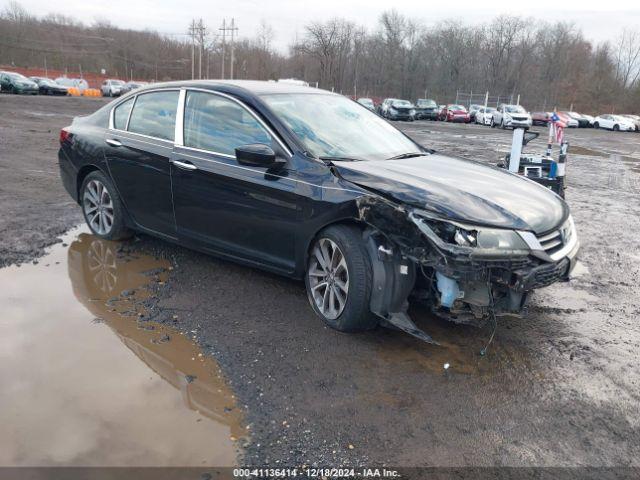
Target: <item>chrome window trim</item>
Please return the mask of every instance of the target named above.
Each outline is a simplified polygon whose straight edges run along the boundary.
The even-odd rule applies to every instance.
[[[135,138],[137,139],[131,139],[134,140],[134,141],[154,146],[160,148],[168,149],[169,150],[173,150],[173,145],[163,145],[146,141],[139,139]],[[115,130],[113,131],[119,133],[117,134],[126,133],[130,133],[134,135],[143,136],[144,138],[144,135],[139,134],[135,134],[130,132],[126,132],[121,130]],[[157,141],[161,141],[169,143],[171,143],[172,142],[152,137],[146,137]],[[116,138],[118,138],[117,135]]]
[[[281,140],[280,136],[269,127],[252,109],[239,99],[225,93],[217,91],[191,87],[184,87],[184,91],[193,91],[202,92],[226,98],[238,104],[257,120],[258,122],[280,146],[290,158],[294,155],[285,143]],[[186,92],[185,94],[183,108],[182,128],[184,129],[184,116],[186,104]],[[219,155],[230,156],[229,154],[222,154],[217,152],[206,150],[206,152]],[[183,143],[179,144],[176,143],[176,145],[187,148],[195,148],[193,147],[186,147]],[[235,155],[231,157],[235,159]],[[184,130],[181,131],[184,135]]]
[[[170,140],[160,138],[137,133],[118,129],[112,129],[112,131],[120,134],[124,133],[125,134],[133,135],[141,137],[158,141],[170,144],[172,147],[174,144],[174,142]],[[165,147],[168,148],[173,148],[171,147]],[[144,142],[147,143],[149,142]]]
[[[183,145],[177,145],[176,143],[176,147],[178,147],[182,149],[186,149],[191,151],[223,157],[236,160],[236,156],[234,155],[217,152],[211,150],[201,149],[195,147],[191,147]],[[225,163],[223,162],[216,162],[219,163]],[[210,159],[206,159],[204,160],[208,160]],[[212,161],[214,160],[209,160]]]
[[[144,137],[174,144],[176,140],[169,140],[129,131],[128,129],[131,116],[136,103],[139,96],[151,93],[169,91],[176,91],[180,92],[182,88],[172,87],[167,87],[165,88],[156,88],[133,94],[135,95],[128,96],[118,101],[119,102],[110,109],[108,130],[119,132],[123,132]],[[115,109],[130,99],[131,98],[135,99],[127,120],[126,130],[116,129],[114,125],[114,121]],[[176,125],[178,122],[178,109],[176,112]],[[177,103],[179,107],[180,96]],[[175,138],[175,131],[174,136]]]
[[[125,130],[126,131],[128,132],[129,125],[131,117],[131,115],[135,106],[137,102],[138,95],[134,95],[136,96],[133,96],[133,102],[130,110],[128,114]],[[120,105],[124,104],[126,102],[122,102]],[[114,114],[115,117],[115,112]],[[115,111],[115,107],[114,110]]]
[[[174,145],[179,146],[184,146],[184,116],[186,97],[186,88],[181,88],[180,90],[176,117],[174,139]]]

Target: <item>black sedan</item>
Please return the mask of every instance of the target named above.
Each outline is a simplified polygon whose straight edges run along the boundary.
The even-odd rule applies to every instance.
[[[372,328],[381,323],[391,324],[429,341],[405,314],[410,293],[428,303],[436,313],[457,321],[479,321],[497,314],[521,312],[529,291],[569,277],[579,245],[567,204],[554,193],[515,174],[467,160],[446,156],[421,147],[379,116],[343,96],[312,88],[269,82],[243,81],[197,81],[158,84],[140,89],[114,101],[89,116],[78,118],[60,134],[59,165],[64,186],[81,207],[92,233],[104,239],[120,239],[138,231],[249,265],[305,280],[311,307],[330,326],[346,332]]]
[[[68,88],[55,82],[55,81],[45,77],[30,77],[38,86],[39,94],[52,95],[63,95],[63,96],[68,94]]]

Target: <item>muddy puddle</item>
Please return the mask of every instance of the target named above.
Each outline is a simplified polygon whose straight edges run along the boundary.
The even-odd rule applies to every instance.
[[[240,440],[247,432],[242,426],[242,415],[215,362],[202,354],[188,338],[165,326],[148,321],[144,301],[151,295],[153,285],[166,281],[170,267],[168,263],[127,251],[121,244],[103,241],[76,228],[36,263],[0,269],[0,426],[0,466],[100,465],[141,466],[228,466],[236,464]]]

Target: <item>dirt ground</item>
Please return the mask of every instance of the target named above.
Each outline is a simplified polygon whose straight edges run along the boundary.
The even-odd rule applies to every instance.
[[[303,284],[206,256],[144,236],[126,244],[129,249],[169,260],[173,268],[164,286],[156,293],[153,304],[154,320],[188,333],[219,364],[244,412],[249,437],[239,462],[254,465],[348,465],[451,466],[640,467],[640,301],[637,296],[640,279],[640,134],[571,129],[565,134],[570,142],[567,195],[583,247],[574,280],[534,292],[526,319],[501,318],[493,344],[484,358],[479,355],[491,331],[444,323],[417,307],[410,312],[422,328],[443,344],[439,347],[424,344],[404,334],[383,329],[360,335],[341,334],[327,328],[312,314]],[[102,100],[0,96],[0,266],[33,260],[64,231],[81,222],[81,214],[60,185],[56,162],[58,131],[75,115],[93,112]],[[495,163],[509,150],[511,132],[477,126],[422,121],[398,125],[418,142],[443,152]],[[526,151],[543,151],[546,142],[538,139]]]

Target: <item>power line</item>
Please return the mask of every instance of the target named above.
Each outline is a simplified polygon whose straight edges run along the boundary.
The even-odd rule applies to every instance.
[[[227,32],[230,32],[231,41],[230,42],[230,52],[231,56],[230,65],[230,78],[233,79],[234,71],[234,64],[235,60],[234,53],[234,39],[235,33],[239,30],[235,23],[235,19],[232,17],[231,22],[227,27],[226,19],[223,19],[222,27],[218,29],[222,32],[222,66],[221,70],[223,80],[225,75],[225,60],[226,40],[226,36]]]

